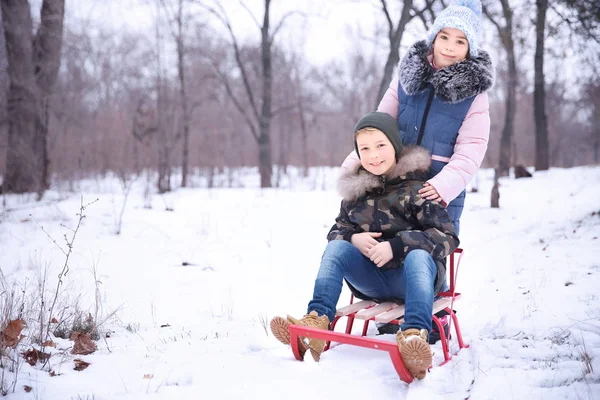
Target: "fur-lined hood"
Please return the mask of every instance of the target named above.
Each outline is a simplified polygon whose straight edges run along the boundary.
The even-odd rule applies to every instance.
[[[338,191],[345,201],[355,201],[366,193],[372,191],[380,190],[384,189],[382,180],[379,175],[375,175],[363,169],[358,163],[356,169],[347,170],[343,170],[339,177],[337,184]],[[407,175],[417,173],[426,174],[431,164],[431,157],[428,151],[422,147],[418,146],[407,146],[402,149],[397,165],[391,174],[387,176],[388,183],[398,178],[402,178],[407,179]]]
[[[436,96],[446,103],[457,103],[486,91],[492,87],[494,82],[494,71],[489,53],[480,50],[477,58],[470,58],[436,71],[431,65],[427,58],[430,49],[424,40],[416,43],[409,49],[407,55],[399,62],[399,81],[404,91],[409,95],[414,95],[425,90],[429,83],[433,84]]]

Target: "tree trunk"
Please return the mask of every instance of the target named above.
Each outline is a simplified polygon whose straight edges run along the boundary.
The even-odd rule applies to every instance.
[[[500,146],[499,172],[500,176],[507,176],[511,165],[511,145],[514,128],[514,122],[516,110],[516,89],[518,80],[513,35],[512,12],[508,0],[501,0],[506,25],[500,32],[502,43],[507,53],[508,69],[508,81],[506,87],[506,111]]]
[[[508,55],[509,71],[508,83],[506,88],[507,92],[505,103],[506,110],[500,146],[500,152],[499,173],[502,177],[507,175],[511,166],[511,145],[514,128],[514,121],[516,109],[515,107],[516,99],[516,90],[517,74],[514,50],[514,47],[510,47],[507,51]]]
[[[600,128],[598,124],[592,127],[595,131],[595,135],[594,156],[594,161],[596,164],[600,164]],[[598,122],[600,122],[600,118],[597,117],[596,120],[598,120]]]
[[[155,30],[156,40],[156,125],[157,129],[158,173],[157,185],[158,193],[162,194],[171,190],[171,185],[170,178],[171,174],[170,155],[171,148],[170,147],[167,123],[166,118],[166,110],[168,106],[165,91],[163,87],[162,71],[161,34],[160,29],[161,25],[159,19],[159,4],[157,1],[156,32]]]
[[[39,199],[48,186],[49,164],[47,145],[49,99],[55,84],[60,64],[64,14],[64,0],[44,0],[42,4],[40,28],[32,38],[32,23],[29,2],[25,0],[2,0],[1,5],[7,51],[9,84],[8,101],[8,146],[3,191],[8,192],[20,193],[36,191]]]
[[[303,176],[308,178],[309,170],[308,147],[308,133],[304,108],[303,101],[299,101],[299,111],[301,132],[303,161]]]
[[[491,193],[491,205],[490,203],[491,208],[499,208],[499,200],[500,196],[499,189],[499,171],[497,167],[494,171],[494,182],[493,187]]]
[[[39,90],[37,123],[38,152],[41,156],[42,169],[41,174],[41,185],[37,190],[39,198],[49,186],[50,163],[48,153],[47,141],[49,128],[49,108],[50,100],[57,77],[60,65],[64,14],[64,0],[47,0],[42,3],[41,14],[41,24],[35,37],[33,59],[35,66],[34,72]]]
[[[265,0],[265,10],[263,22],[261,29],[262,36],[261,41],[262,73],[262,102],[261,113],[259,123],[259,169],[261,181],[261,188],[271,187],[272,167],[272,157],[270,131],[272,115],[272,76],[271,39],[269,33],[269,25],[270,21],[269,16],[270,0]]]
[[[593,94],[591,94],[592,98],[592,117],[590,121],[591,128],[591,132],[593,147],[593,160],[595,164],[600,164],[600,90],[600,86],[596,86]]]
[[[294,79],[293,80],[294,85],[293,96],[298,106],[298,114],[300,126],[301,137],[302,159],[303,170],[302,173],[304,177],[308,177],[309,166],[308,147],[308,134],[305,105],[305,100],[303,97],[303,91],[301,74],[300,69],[295,67]]]
[[[187,187],[188,181],[189,151],[190,121],[189,103],[186,91],[186,80],[184,62],[185,49],[183,39],[183,0],[179,0],[178,16],[177,20],[178,34],[176,38],[177,44],[178,68],[178,72],[180,84],[180,93],[183,117],[183,137],[182,160],[182,176],[181,187]]]
[[[169,151],[167,147],[163,147],[159,149],[158,174],[158,192],[161,194],[171,191],[171,184],[170,180],[171,176],[170,162]]]
[[[546,19],[546,13],[548,5],[548,0],[536,0],[537,13],[536,30],[536,49],[534,63],[535,74],[534,105],[535,131],[536,144],[535,157],[535,170],[549,170],[549,146],[547,125],[547,119],[545,105],[545,89],[544,66],[544,35]]]
[[[388,37],[390,44],[390,49],[384,69],[384,73],[380,85],[375,102],[375,108],[376,110],[387,89],[392,79],[392,74],[395,67],[399,61],[399,49],[404,31],[407,23],[412,19],[410,12],[413,2],[412,0],[404,0],[400,18],[396,29],[394,29],[392,21],[389,17],[389,13],[385,1],[382,1],[382,9],[388,20],[389,31],[388,32]]]
[[[252,135],[256,141],[259,149],[258,160],[261,188],[272,187],[272,160],[271,137],[272,105],[272,46],[274,38],[284,21],[285,16],[271,34],[270,29],[270,8],[271,0],[264,0],[264,12],[263,23],[260,27],[261,35],[261,87],[262,91],[260,95],[261,105],[256,101],[258,97],[251,86],[246,67],[241,54],[239,45],[231,24],[227,16],[211,7],[204,6],[210,13],[220,20],[228,31],[233,44],[235,61],[241,73],[241,77],[250,107],[243,106],[234,94],[233,90],[223,72],[218,72],[222,79],[228,95],[246,122]]]
[[[21,193],[35,191],[40,187],[43,174],[41,164],[42,155],[36,153],[36,126],[38,90],[34,74],[32,33],[32,23],[29,4],[25,1],[1,2],[8,64],[9,89],[7,97],[8,137],[8,144],[5,174],[3,184],[3,192]]]
[[[263,129],[267,129],[269,128],[264,128],[261,122],[261,135],[259,141],[259,168],[260,180],[261,188],[267,188],[272,186],[271,182],[272,174],[272,164],[271,143],[269,135],[262,133]],[[267,124],[269,122],[264,122]]]
[[[2,7],[0,7],[0,90],[3,94],[7,93],[9,78],[8,80],[8,76],[7,65],[8,67],[5,39],[5,31],[4,27]],[[6,100],[5,94],[4,96],[0,96],[1,100]],[[0,103],[2,107],[6,107],[5,103]]]

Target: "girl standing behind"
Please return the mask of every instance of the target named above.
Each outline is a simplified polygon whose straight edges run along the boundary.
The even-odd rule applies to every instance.
[[[439,201],[446,205],[458,235],[460,228],[460,221],[465,199],[465,188],[477,171],[486,153],[490,129],[489,106],[487,91],[493,84],[493,68],[489,54],[479,48],[478,38],[481,24],[481,4],[479,0],[458,0],[448,7],[437,17],[426,39],[412,45],[400,63],[398,77],[393,79],[377,110],[388,114],[397,119],[399,125],[401,142],[405,145],[419,145],[430,151],[432,163],[425,186],[419,193],[427,200]],[[353,168],[359,161],[355,154],[351,152],[342,165],[343,169]]]

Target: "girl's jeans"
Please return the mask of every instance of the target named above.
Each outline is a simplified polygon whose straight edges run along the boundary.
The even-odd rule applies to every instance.
[[[371,298],[386,299],[400,299],[405,301],[405,321],[401,326],[402,330],[413,328],[431,330],[434,293],[434,284],[437,273],[437,266],[429,253],[423,250],[412,250],[405,258],[403,268],[381,270],[358,250],[353,244],[343,240],[334,240],[329,242],[322,257],[319,271],[315,282],[313,298],[309,303],[307,312],[316,311],[320,315],[327,315],[330,321],[334,320],[336,306],[342,290],[344,278],[361,293]]]

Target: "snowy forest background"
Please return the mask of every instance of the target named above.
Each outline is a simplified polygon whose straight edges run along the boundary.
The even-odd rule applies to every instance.
[[[460,239],[465,252],[457,285],[463,296],[456,308],[466,342],[470,344],[442,368],[439,342],[434,348],[434,366],[425,380],[407,385],[400,381],[386,355],[350,346],[336,346],[324,354],[321,363],[295,362],[290,350],[271,337],[267,322],[272,316],[304,313],[329,229],[339,209],[339,194],[334,191],[338,167],[352,149],[351,132],[357,118],[376,107],[408,46],[422,37],[447,0],[30,0],[0,0],[0,395],[16,399],[196,399],[200,394],[217,399],[265,398],[346,397],[420,399],[597,399],[600,395],[600,318],[598,245],[600,224],[600,2],[589,0],[484,0],[484,28],[481,47],[489,51],[496,65],[497,82],[490,92],[492,131],[484,166],[469,186]],[[513,179],[525,169],[534,175],[532,179]],[[346,288],[339,303],[350,298]]]
[[[5,192],[43,192],[54,184],[112,172],[125,180],[156,171],[150,186],[161,192],[188,186],[241,186],[235,172],[244,167],[259,167],[261,187],[278,186],[288,167],[337,166],[352,148],[349,133],[360,116],[376,107],[407,47],[422,37],[448,0],[388,0],[315,2],[176,0],[81,1],[39,0],[2,3],[2,32],[0,40],[0,174]],[[483,167],[498,167],[503,176],[517,163],[540,170],[598,163],[600,158],[600,27],[600,5],[596,1],[575,0],[483,0],[485,22],[480,47],[489,51],[496,65],[496,86],[490,91],[492,127],[490,145]],[[307,43],[315,29],[339,37],[338,41],[322,34],[323,44],[340,43],[326,50],[331,56],[316,64]],[[216,183],[213,176],[227,168],[230,178]],[[337,30],[323,31],[325,25],[343,26]]]

